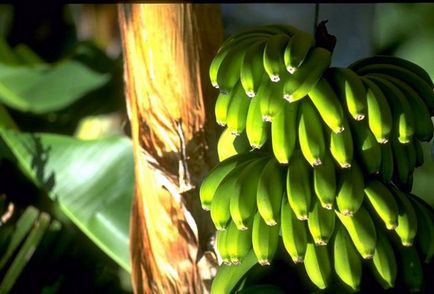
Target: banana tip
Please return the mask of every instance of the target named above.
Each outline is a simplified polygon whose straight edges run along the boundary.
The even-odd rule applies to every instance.
[[[270,76],[270,80],[273,82],[279,82],[280,80],[280,79],[279,75],[275,74],[274,74]]]
[[[324,240],[320,239],[321,240],[316,240],[315,243],[317,246],[326,246],[327,244],[328,243]]]
[[[304,258],[301,256],[297,256],[297,257],[293,259],[293,261],[295,264],[299,264],[304,262]]]
[[[236,259],[231,259],[231,264],[233,265],[237,265],[241,264],[241,263],[239,259],[235,258]]]
[[[383,144],[389,143],[387,142],[389,141],[388,138],[380,138],[378,141],[378,143]]]
[[[351,164],[349,163],[345,163],[341,164],[341,166],[343,169],[347,169],[351,168]]]
[[[297,68],[295,67],[289,66],[288,65],[287,70],[290,74],[294,74],[296,72]]]
[[[334,206],[330,203],[326,203],[322,205],[323,207],[324,208],[328,210],[331,210],[333,207]]]
[[[345,129],[344,126],[340,126],[336,128],[335,132],[338,134],[342,133]]]
[[[365,115],[363,114],[358,114],[355,116],[355,120],[358,121],[360,121],[364,119],[365,117]]]
[[[354,216],[354,212],[349,210],[343,210],[342,213],[344,216],[352,217]]]
[[[231,266],[232,264],[230,260],[225,259],[221,262],[224,264],[228,266]]]
[[[277,222],[274,220],[270,220],[266,221],[266,224],[269,226],[273,226],[277,225]]]
[[[413,246],[413,242],[411,241],[402,241],[402,245],[405,247],[409,247]]]
[[[314,167],[314,168],[319,166],[323,164],[322,163],[321,159],[315,159],[312,163],[312,167]]]
[[[302,220],[300,221],[304,221],[308,220],[308,215],[306,214],[298,216],[297,215],[297,219]]]
[[[398,224],[399,223],[394,222],[396,223],[391,223],[386,226],[387,229],[390,230],[395,230],[397,228]]]
[[[271,122],[272,120],[271,116],[267,115],[264,115],[262,118],[264,122]]]
[[[246,95],[251,98],[255,97],[255,92],[251,90],[252,91],[246,91]]]
[[[363,258],[367,260],[372,260],[374,256],[374,254],[372,253],[367,253],[363,255]]]
[[[262,266],[270,266],[271,264],[269,260],[267,259],[260,259],[262,260],[258,260],[259,264]]]
[[[291,102],[289,103],[293,102],[293,96],[288,94],[284,94],[283,98],[289,102]]]

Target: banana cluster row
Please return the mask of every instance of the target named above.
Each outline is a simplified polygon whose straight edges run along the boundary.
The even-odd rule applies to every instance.
[[[384,288],[393,287],[396,277],[396,263],[408,279],[408,287],[413,290],[421,287],[422,271],[419,256],[423,255],[428,263],[434,253],[434,216],[431,208],[418,198],[410,194],[414,169],[424,163],[421,141],[430,141],[434,132],[431,116],[434,112],[434,86],[428,74],[418,65],[397,57],[378,56],[362,59],[345,68],[330,67],[331,52],[317,45],[313,36],[291,26],[271,25],[239,33],[225,41],[211,64],[210,77],[213,86],[220,90],[215,107],[216,122],[225,128],[219,139],[217,148],[220,162],[203,181],[199,192],[203,209],[210,210],[211,218],[217,229],[217,249],[224,263],[237,265],[252,251],[261,265],[269,265],[281,241],[295,263],[304,262],[306,273],[315,285],[322,289],[329,285],[335,272],[339,280],[356,291],[360,285],[362,260],[367,258],[374,275]],[[412,246],[416,238],[418,246]]]

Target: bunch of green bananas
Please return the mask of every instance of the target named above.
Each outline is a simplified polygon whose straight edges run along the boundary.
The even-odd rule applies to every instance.
[[[314,36],[288,25],[271,25],[245,31],[231,37],[223,43],[210,67],[211,83],[221,91],[215,104],[216,123],[226,127],[218,141],[219,163],[202,182],[200,196],[203,209],[210,210],[211,218],[217,228],[216,247],[223,264],[212,286],[212,293],[228,293],[228,282],[233,286],[237,275],[241,277],[252,263],[270,264],[281,241],[294,263],[304,263],[307,275],[316,286],[323,289],[329,286],[335,277],[345,287],[355,291],[359,290],[363,264],[368,264],[375,278],[385,288],[393,287],[399,270],[410,290],[420,290],[423,282],[421,256],[429,263],[434,253],[434,214],[432,208],[415,195],[411,194],[413,170],[424,163],[421,141],[430,141],[433,134],[434,93],[433,84],[428,74],[418,65],[396,57],[376,56],[360,60],[345,68],[330,68],[331,52],[317,45]]]

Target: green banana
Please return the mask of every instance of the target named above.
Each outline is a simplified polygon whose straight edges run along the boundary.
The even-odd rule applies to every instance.
[[[232,219],[239,230],[246,230],[249,224],[249,220],[253,217],[257,210],[256,201],[257,189],[260,176],[264,167],[269,160],[269,157],[265,157],[250,161],[248,165],[242,170],[238,176],[238,179],[235,185],[236,193],[233,193],[230,198],[230,205],[229,210]]]
[[[224,231],[227,232],[226,239],[226,246],[227,254],[229,255],[231,264],[235,265],[239,265],[242,258],[246,256],[250,250],[252,246],[252,232],[251,228],[246,230],[238,230],[234,222],[230,222],[228,229]]]
[[[215,107],[215,112],[216,122],[221,126],[226,126],[227,122],[227,115],[232,96],[230,94],[226,94],[220,93],[217,98],[216,100]]]
[[[370,267],[376,279],[384,289],[388,289],[394,287],[395,282],[397,274],[397,263],[393,249],[390,243],[387,238],[384,234],[378,234],[377,244],[375,250],[372,262]]]
[[[376,83],[383,92],[390,106],[392,113],[394,127],[395,131],[398,135],[399,142],[404,144],[408,143],[412,140],[415,130],[415,121],[413,113],[409,103],[407,99],[401,90],[391,82],[386,79],[376,76],[368,76],[367,77]]]
[[[375,64],[389,64],[401,67],[410,71],[417,75],[422,79],[429,85],[433,88],[433,82],[430,77],[430,76],[423,68],[416,64],[410,61],[395,56],[379,55],[368,57],[368,58],[361,59],[350,65],[349,68],[356,70],[360,69],[368,65]]]
[[[366,89],[360,77],[352,70],[348,68],[342,68],[334,67],[328,69],[327,76],[336,88],[339,95],[341,101],[345,103],[348,111],[354,119],[358,121],[362,120],[367,116],[367,112]]]
[[[205,210],[209,210],[216,191],[218,187],[222,182],[225,177],[238,166],[249,160],[251,160],[257,157],[263,156],[263,153],[253,152],[247,153],[242,153],[229,158],[221,162],[212,169],[204,179],[200,187],[199,194],[202,207]]]
[[[343,283],[349,287],[354,291],[358,291],[360,285],[362,274],[362,263],[358,253],[345,229],[342,225],[338,225],[335,236],[333,240],[333,256],[335,272]]]
[[[246,131],[247,137],[251,147],[255,149],[259,149],[264,145],[268,138],[268,125],[262,120],[262,116],[258,97],[253,97],[250,103],[247,115],[246,122]]]
[[[361,206],[363,202],[364,196],[364,177],[362,172],[360,168],[356,162],[353,162],[351,168],[346,170],[342,170],[339,176],[338,182],[338,186],[336,198],[336,205],[338,210],[344,215],[348,216],[352,216],[357,213]]]
[[[404,145],[399,143],[397,139],[393,139],[391,142],[394,160],[394,181],[398,183],[401,183],[406,184],[409,182],[410,168],[410,164],[408,155],[404,147]]]
[[[416,156],[416,162],[415,166],[416,168],[422,166],[424,163],[424,154],[422,145],[418,140],[414,140],[413,142],[415,150]]]
[[[231,133],[228,128],[224,129],[219,138],[217,145],[217,151],[218,157],[220,162],[234,155],[249,151],[251,149],[247,138],[245,132],[244,132],[237,136]]]
[[[290,39],[290,37],[286,34],[277,34],[270,37],[267,41],[264,52],[263,57],[263,62],[264,68],[269,77],[272,82],[279,82],[281,78],[282,74],[286,72],[284,65],[283,55],[282,53]]]
[[[283,199],[282,203],[281,212],[281,233],[283,241],[285,248],[291,257],[294,263],[302,263],[306,252],[307,244],[307,235],[305,223],[297,218],[289,204],[287,200]]]
[[[259,213],[267,225],[272,226],[277,224],[280,214],[280,208],[285,185],[284,171],[277,161],[273,158],[271,158],[264,167],[258,182],[257,189],[257,205]]]
[[[332,155],[337,162],[341,168],[350,168],[353,160],[353,139],[351,134],[351,130],[348,125],[344,119],[343,123],[344,131],[340,133],[336,133],[327,128],[327,132],[329,140],[329,149]]]
[[[395,65],[387,64],[371,64],[357,70],[359,74],[363,75],[371,73],[380,73],[392,76],[399,79],[412,86],[414,90],[418,93],[432,113],[434,109],[434,93],[432,85],[430,85],[423,79],[413,72],[405,68],[400,67]]]
[[[231,263],[230,256],[228,250],[228,244],[226,241],[228,229],[223,231],[216,231],[216,245],[218,253],[224,265],[225,264],[230,265]]]
[[[390,144],[382,144],[381,147],[381,158],[380,175],[382,179],[385,183],[389,183],[392,181],[394,170],[394,161],[392,149],[392,145]]]
[[[270,226],[266,224],[262,218],[259,213],[256,213],[253,223],[252,232],[252,240],[253,250],[260,265],[270,265],[271,261],[273,258],[277,250],[279,237],[279,226]]]
[[[321,119],[315,107],[311,101],[307,100],[301,102],[299,108],[299,114],[298,135],[300,147],[304,157],[309,163],[313,167],[321,165],[324,157],[325,151],[325,144]]]
[[[320,47],[316,47],[309,51],[309,52],[303,63],[295,73],[291,75],[291,77],[286,80],[283,91],[284,93],[284,98],[290,102],[294,102],[303,98],[307,95],[316,84],[322,76],[325,71],[329,66],[331,62],[331,52],[324,48]]]
[[[416,166],[417,158],[415,147],[413,144],[405,144],[403,147],[406,152],[408,160],[409,166],[409,174],[412,175]]]
[[[404,283],[409,291],[410,292],[421,292],[423,285],[423,270],[421,262],[416,249],[414,246],[408,247],[397,246],[399,253],[399,267]]]
[[[343,225],[346,229],[357,250],[364,259],[372,259],[375,251],[377,236],[375,227],[372,219],[367,210],[363,206],[352,216],[346,216],[336,211],[335,212]]]
[[[393,120],[391,112],[390,107],[384,94],[378,86],[366,77],[361,78],[367,89],[367,97],[368,117],[368,121],[369,127],[374,135],[377,141],[381,144],[387,143],[389,139],[389,135],[392,129]]]
[[[297,123],[298,107],[298,103],[285,103],[283,111],[276,115],[273,119],[271,126],[272,147],[275,157],[279,163],[287,165],[294,151],[295,146],[297,138]]]
[[[331,284],[332,276],[332,269],[327,246],[317,246],[312,243],[308,243],[305,255],[304,265],[305,265],[306,272],[310,279],[318,288],[323,289],[327,288]]]
[[[248,97],[254,97],[258,90],[260,83],[265,71],[263,64],[263,54],[265,47],[265,41],[259,42],[248,48],[245,54],[243,61],[241,65],[240,74],[240,81]]]
[[[313,36],[305,31],[299,30],[292,36],[288,43],[284,52],[284,61],[287,71],[292,74],[301,66],[311,48],[313,48],[315,44],[315,40]]]
[[[357,122],[357,123],[350,120],[350,124],[354,138],[354,144],[356,148],[356,151],[364,168],[368,174],[376,174],[380,171],[381,163],[381,145],[377,141],[375,137],[367,125],[365,121]]]
[[[418,229],[418,224],[417,220],[416,213],[413,206],[408,198],[404,193],[394,186],[390,186],[393,193],[397,202],[399,210],[398,219],[398,225],[395,229],[395,231],[399,237],[403,246],[409,247],[412,246],[415,237]]]
[[[364,191],[370,203],[376,212],[385,224],[388,230],[394,230],[398,225],[398,217],[399,209],[394,197],[387,187],[381,182],[377,180],[371,180],[366,183]]]
[[[341,133],[344,129],[343,120],[344,122],[344,115],[342,107],[339,100],[336,95],[333,89],[325,78],[320,78],[314,87],[309,92],[308,96],[315,106],[319,113],[322,119],[325,123],[333,132],[337,133]]]
[[[260,107],[262,115],[264,121],[271,122],[275,116],[281,112],[284,108],[284,107],[287,102],[283,99],[283,81],[276,84],[271,82],[267,78],[267,81],[264,81],[264,85],[261,84],[257,95],[260,99],[259,98]],[[281,75],[282,80],[287,78]]]
[[[420,140],[425,141],[430,141],[433,135],[434,127],[431,118],[430,112],[422,98],[419,95],[411,86],[401,80],[389,75],[381,74],[371,74],[368,76],[376,76],[390,81],[400,89],[405,96],[411,109],[415,115],[414,114],[414,119],[415,137]]]
[[[245,93],[240,82],[235,87],[231,94],[231,101],[228,109],[227,116],[226,120],[228,129],[230,130],[232,134],[237,135],[244,131],[246,126],[247,116],[248,111],[251,100]]]
[[[430,263],[432,258],[434,255],[434,219],[432,209],[428,209],[428,205],[424,205],[421,199],[415,195],[411,195],[410,199],[414,205],[416,213],[419,230],[421,232],[416,235],[416,239],[418,246],[423,254],[425,258],[424,263]]]
[[[307,220],[310,209],[312,199],[311,182],[311,178],[310,169],[308,165],[300,152],[297,149],[294,153],[289,163],[287,173],[287,180],[286,184],[288,201],[298,220]]]
[[[323,164],[313,169],[313,181],[315,193],[322,207],[326,209],[332,209],[333,205],[335,201],[337,191],[336,176],[336,171],[335,166],[333,161],[328,153],[326,153],[324,159]]]
[[[335,225],[335,213],[331,210],[326,209],[321,206],[319,200],[315,199],[313,202],[312,209],[309,214],[308,219],[308,227],[315,244],[322,246],[326,245],[330,239],[334,231]]]

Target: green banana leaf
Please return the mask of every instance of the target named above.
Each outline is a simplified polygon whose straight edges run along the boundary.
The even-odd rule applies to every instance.
[[[85,141],[66,136],[34,133],[30,134],[16,132],[12,130],[0,129],[0,136],[4,144],[10,151],[23,173],[41,189],[45,191],[50,198],[58,204],[60,208],[87,236],[124,269],[130,272],[129,244],[129,219],[134,183],[134,177],[132,147],[131,141],[125,137],[112,137],[99,140]]]

